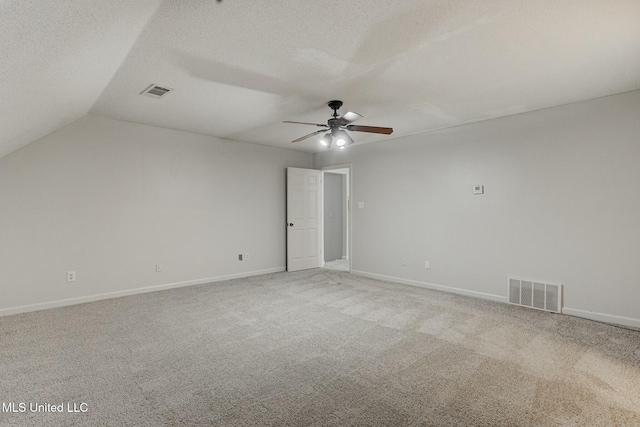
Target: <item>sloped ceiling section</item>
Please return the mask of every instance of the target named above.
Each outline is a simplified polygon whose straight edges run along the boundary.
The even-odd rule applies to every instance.
[[[357,124],[394,127],[393,137],[559,105],[640,88],[640,0],[435,0],[372,1],[368,0],[279,1],[225,0],[220,3],[214,1],[164,2],[92,112],[113,118],[185,130],[227,138],[311,151],[321,150],[317,137],[295,144],[289,142],[316,129],[308,126],[281,124],[282,119],[325,123],[330,113],[325,102],[336,98],[344,101],[343,111],[356,111],[364,116]],[[150,83],[164,84],[176,90],[160,101],[136,95]],[[356,143],[372,142],[388,137],[354,132]]]
[[[21,0],[3,6],[0,33],[3,53],[1,97],[2,155],[85,113],[95,100],[90,113],[117,119],[310,152],[321,151],[317,136],[293,145],[290,141],[316,128],[282,124],[282,120],[325,123],[331,113],[325,103],[333,98],[345,101],[341,112],[352,110],[365,116],[357,124],[394,127],[394,137],[590,99],[640,88],[640,0],[409,0],[397,1],[341,0],[306,1],[294,0],[166,0],[158,6],[155,1],[121,0],[117,1],[59,0],[41,2]],[[176,89],[160,99],[138,95],[151,83]],[[390,137],[355,132],[351,134],[359,145]]]
[[[29,143],[86,114],[105,88],[127,55],[135,41],[160,4],[160,0],[45,0],[0,1],[0,157],[5,155]]]

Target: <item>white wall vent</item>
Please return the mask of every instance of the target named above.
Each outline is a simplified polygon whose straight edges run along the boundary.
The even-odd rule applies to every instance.
[[[149,86],[143,91],[139,94],[155,98],[160,98],[162,97],[173,90],[173,89],[161,86],[159,86],[155,84],[152,84]]]
[[[508,302],[512,304],[543,310],[559,313],[562,312],[562,284],[552,284],[534,280],[508,277]]]

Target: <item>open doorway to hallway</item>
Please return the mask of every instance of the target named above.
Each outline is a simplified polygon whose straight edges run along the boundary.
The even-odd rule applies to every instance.
[[[323,245],[324,267],[333,270],[350,271],[349,247],[350,227],[350,171],[348,167],[323,170]]]

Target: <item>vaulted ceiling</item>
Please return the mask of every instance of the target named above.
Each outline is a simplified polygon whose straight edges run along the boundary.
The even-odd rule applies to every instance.
[[[103,117],[312,152],[322,150],[316,137],[293,145],[290,141],[315,129],[301,125],[282,124],[283,119],[324,123],[331,113],[325,102],[335,98],[345,101],[341,112],[354,111],[364,116],[357,124],[393,127],[395,137],[640,89],[640,2],[636,0],[409,0],[397,1],[353,0],[166,0],[11,0],[0,2],[0,152],[1,157],[90,112]],[[159,100],[138,94],[152,83],[175,89]],[[391,137],[353,132],[356,143],[372,142]]]

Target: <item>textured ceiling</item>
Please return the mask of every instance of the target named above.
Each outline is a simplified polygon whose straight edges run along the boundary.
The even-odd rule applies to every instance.
[[[341,112],[354,111],[364,115],[356,124],[394,127],[393,137],[554,106],[640,88],[640,0],[493,0],[471,1],[273,0],[192,0],[154,1],[24,1],[1,2],[0,37],[2,87],[0,156],[15,149],[88,112],[122,120],[313,152],[321,150],[316,137],[293,145],[289,141],[316,129],[308,126],[281,124],[282,119],[324,123],[331,113],[324,103],[333,98],[346,102]],[[151,82],[176,89],[161,100],[139,95]],[[390,137],[353,132],[357,144]]]
[[[124,0],[0,0],[0,157],[29,143],[86,114],[112,78],[146,24],[157,8],[161,1],[138,0],[134,1]]]

